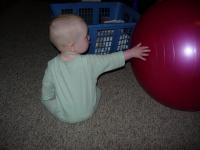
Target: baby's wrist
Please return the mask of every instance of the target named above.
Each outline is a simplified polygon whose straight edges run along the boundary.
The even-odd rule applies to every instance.
[[[125,60],[126,60],[130,59],[134,57],[134,51],[131,49],[127,49],[124,53]]]

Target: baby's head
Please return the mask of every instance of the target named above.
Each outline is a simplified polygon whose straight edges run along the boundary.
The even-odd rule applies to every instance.
[[[87,32],[88,32],[87,26],[84,20],[80,17],[75,15],[69,14],[67,15],[62,15],[55,18],[51,23],[49,29],[49,34],[50,40],[54,45],[61,53],[64,52],[68,51],[76,53],[82,53],[86,51],[89,45]]]

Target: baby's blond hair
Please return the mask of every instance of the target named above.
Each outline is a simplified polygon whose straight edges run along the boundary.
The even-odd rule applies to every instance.
[[[49,27],[49,36],[50,40],[58,49],[58,50],[62,51],[62,50],[66,45],[67,44],[74,44],[74,43],[80,36],[82,32],[82,26],[87,24],[85,22],[81,17],[71,14],[67,14],[65,15],[61,15],[52,20]]]

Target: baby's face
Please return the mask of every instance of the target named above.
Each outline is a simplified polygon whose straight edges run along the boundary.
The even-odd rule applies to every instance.
[[[74,45],[76,53],[80,53],[79,54],[86,52],[89,46],[89,40],[88,29],[86,24],[83,24],[81,27],[81,32],[80,36],[77,40]]]

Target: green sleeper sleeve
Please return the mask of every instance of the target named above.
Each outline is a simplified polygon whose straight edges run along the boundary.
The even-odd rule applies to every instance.
[[[49,67],[47,67],[46,71],[45,69],[45,74],[43,78],[42,85],[42,98],[40,99],[45,100],[53,100],[55,97],[55,90],[54,86],[52,82],[52,77]]]
[[[98,76],[103,73],[108,71],[112,71],[111,70],[119,68],[125,65],[125,60],[124,55],[122,51],[118,52],[116,52],[111,54],[103,55],[95,55],[97,56],[93,55],[94,56],[90,55],[89,58],[90,56],[89,60],[92,67],[91,67],[93,71],[91,71],[97,75],[95,76]]]

